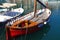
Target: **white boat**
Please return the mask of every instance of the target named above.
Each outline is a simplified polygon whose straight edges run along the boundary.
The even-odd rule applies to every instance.
[[[12,6],[12,4],[9,4],[9,6],[7,5],[7,3],[4,4],[4,6],[2,6],[3,9],[0,9],[0,24],[6,23],[6,21],[17,16],[21,15],[24,12],[24,9],[23,8],[16,8],[16,9],[13,9],[13,8],[10,11],[9,9],[6,9]],[[5,6],[5,4],[6,4],[7,6]],[[15,7],[15,4],[14,4]],[[7,7],[7,8],[4,7]],[[1,7],[1,6],[0,6]]]
[[[13,6],[14,6],[18,5],[14,3],[2,3],[2,5],[0,5],[0,7],[5,8],[9,8]]]
[[[0,9],[0,12],[5,12],[9,10],[6,9]]]
[[[13,11],[2,13],[0,15],[0,22],[3,22],[7,20],[17,16],[23,13],[24,11],[24,9],[23,8],[19,8],[16,10],[17,9],[13,9]]]
[[[13,7],[11,11],[14,12],[16,12],[23,13],[24,9],[23,8],[19,8],[13,9]]]

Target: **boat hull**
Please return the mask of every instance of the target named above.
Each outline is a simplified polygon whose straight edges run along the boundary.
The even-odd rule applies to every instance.
[[[41,29],[41,26],[42,28],[44,24],[42,23],[39,24],[33,27],[25,29],[12,29],[8,32],[11,32],[9,33],[10,37],[15,37],[21,35],[29,34],[33,32],[35,32]],[[44,22],[48,22],[47,23],[49,22],[49,18]],[[6,32],[6,36],[8,36],[7,30]]]

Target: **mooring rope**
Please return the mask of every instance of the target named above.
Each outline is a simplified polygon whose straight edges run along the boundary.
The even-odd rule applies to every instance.
[[[21,40],[23,39],[22,34],[21,36]],[[21,28],[21,35],[22,33],[22,26]]]
[[[26,28],[25,40],[26,40],[27,37],[27,33],[28,29]]]
[[[27,29],[28,25],[28,21],[26,19],[25,23],[26,21],[25,26],[26,24],[26,29],[25,40],[26,40],[27,36],[28,28]]]

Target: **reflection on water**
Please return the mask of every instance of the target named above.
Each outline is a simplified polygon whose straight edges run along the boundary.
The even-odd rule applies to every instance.
[[[6,35],[5,37],[6,32],[5,28],[1,27],[0,28],[0,40],[6,40]]]
[[[46,35],[50,29],[50,26],[51,25],[47,24],[43,26],[40,30],[30,34],[19,36],[15,38],[11,39],[14,40],[39,40],[43,38],[45,35],[46,37]],[[1,27],[3,28],[0,28],[0,40],[5,40],[7,38],[5,37],[6,35],[5,36],[6,33],[6,32],[5,28]]]
[[[41,28],[42,29],[33,33],[21,36],[19,36],[15,38],[12,39],[14,40],[39,40],[43,38],[45,35],[46,37],[46,35],[50,29],[50,26],[51,25],[47,24],[45,25]]]

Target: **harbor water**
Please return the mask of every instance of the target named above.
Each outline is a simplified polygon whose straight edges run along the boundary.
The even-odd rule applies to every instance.
[[[55,9],[50,10],[53,12],[51,12],[52,13],[50,17],[50,20],[49,23],[45,25],[39,31],[36,31],[37,32],[31,33],[31,34],[27,34],[27,35],[21,35],[21,36],[19,36],[12,39],[12,40],[60,40],[60,8],[59,7]],[[0,26],[0,40],[6,40],[6,29]],[[33,7],[32,6],[30,7],[31,9],[29,9],[29,6],[28,9],[26,7],[23,8],[25,9],[25,12],[23,13],[23,15],[26,14],[26,13],[31,12]],[[40,8],[40,6],[37,7]],[[27,12],[27,11],[29,11]],[[33,4],[32,4],[33,5]]]

